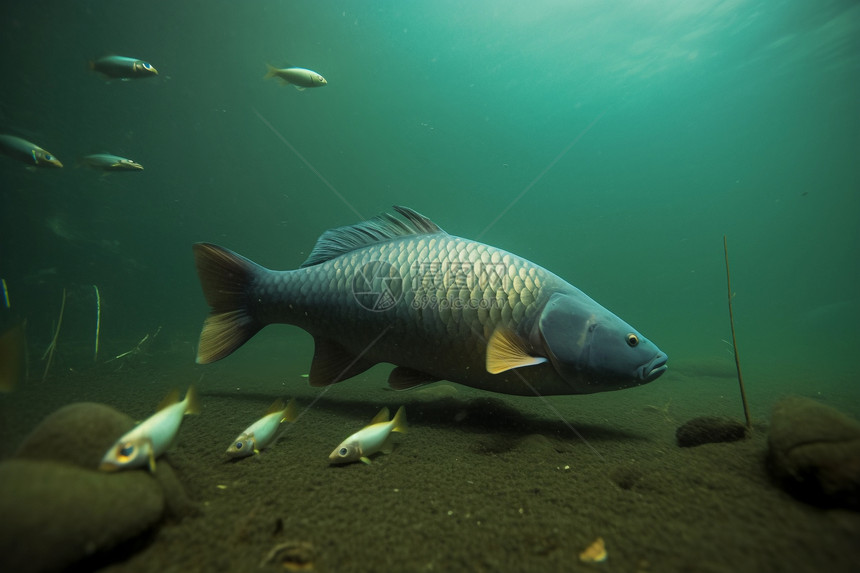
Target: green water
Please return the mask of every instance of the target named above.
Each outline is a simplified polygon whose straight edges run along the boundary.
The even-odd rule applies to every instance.
[[[857,292],[860,200],[860,5],[840,1],[620,2],[539,1],[535,2],[15,2],[0,7],[0,130],[38,143],[65,162],[63,170],[36,172],[0,156],[0,275],[6,280],[11,306],[0,313],[3,326],[25,318],[33,356],[49,344],[64,287],[69,295],[58,349],[60,364],[71,367],[91,363],[96,300],[92,284],[101,290],[101,358],[116,356],[159,327],[165,350],[195,346],[206,308],[195,276],[190,245],[201,240],[219,243],[272,268],[294,268],[304,260],[320,232],[402,204],[414,208],[450,232],[508,249],[556,272],[628,321],[667,352],[672,364],[719,359],[731,365],[722,238],[729,237],[738,343],[752,384],[778,384],[782,376],[847,384],[859,372],[854,358],[860,299]],[[109,53],[138,57],[158,68],[157,79],[107,82],[87,69],[87,61]],[[266,62],[282,67],[286,62],[318,71],[329,85],[301,92],[263,79]],[[107,151],[143,163],[144,172],[103,175],[75,165],[76,156]],[[282,336],[306,343],[307,334],[286,328]]]

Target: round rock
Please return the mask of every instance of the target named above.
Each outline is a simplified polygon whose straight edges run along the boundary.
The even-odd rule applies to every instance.
[[[808,398],[790,397],[780,401],[774,406],[768,439],[767,465],[771,474],[783,488],[800,499],[824,507],[843,507],[860,510],[860,423],[835,409]]]
[[[147,530],[159,520],[164,510],[164,498],[159,484],[144,472],[134,471],[111,474],[81,468],[63,463],[37,460],[11,459],[0,463],[0,552],[5,571],[26,572],[61,570],[98,551],[106,550]]]
[[[735,420],[718,417],[699,417],[688,421],[676,430],[676,439],[679,447],[692,447],[708,443],[729,442],[741,440],[746,436],[746,429],[744,425]]]
[[[134,427],[134,420],[127,415],[109,406],[96,403],[82,402],[67,405],[48,415],[24,440],[15,457],[34,460],[49,460],[66,463],[89,469],[97,469],[104,455],[119,437]]]

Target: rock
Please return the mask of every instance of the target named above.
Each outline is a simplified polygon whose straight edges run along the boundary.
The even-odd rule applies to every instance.
[[[97,469],[104,454],[135,423],[130,417],[108,406],[92,403],[77,403],[63,407],[46,417],[25,439],[14,458],[0,463],[0,554],[5,571],[47,571],[66,568],[89,556],[130,540],[157,525],[164,516],[179,518],[199,512],[198,508],[187,496],[173,469],[163,457],[158,460],[154,476],[146,468],[114,472],[102,472]]]
[[[786,491],[807,502],[826,507],[842,507],[860,510],[860,423],[835,409],[808,398],[790,397],[780,401],[774,406],[768,439],[767,466],[772,476]]]
[[[179,519],[188,516],[199,515],[202,511],[199,505],[188,497],[172,466],[163,458],[158,460],[154,477],[158,483],[163,493],[165,500],[166,515],[172,518]]]
[[[131,417],[109,406],[96,403],[83,402],[67,405],[48,415],[24,440],[15,457],[34,460],[49,460],[66,463],[93,470],[97,469],[104,455],[119,437],[134,427],[135,423]]]
[[[82,468],[96,470],[105,454],[118,438],[134,427],[135,423],[131,417],[109,406],[97,403],[82,402],[67,405],[50,414],[25,438],[15,457],[20,459],[45,460],[68,463]],[[157,460],[155,478],[164,493],[168,516],[178,518],[196,513],[200,510],[187,496],[173,469],[164,457]],[[134,472],[148,471],[140,468]]]
[[[715,417],[699,417],[688,421],[676,430],[676,439],[679,447],[692,447],[708,443],[727,442],[737,441],[746,437],[746,429],[744,425],[732,419]]]
[[[61,570],[98,551],[106,550],[149,529],[161,518],[164,510],[164,498],[158,483],[144,472],[133,471],[110,474],[50,461],[13,459],[0,462],[0,550],[4,570],[20,572]]]

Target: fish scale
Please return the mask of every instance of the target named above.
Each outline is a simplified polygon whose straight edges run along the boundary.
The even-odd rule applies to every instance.
[[[267,303],[259,307],[256,316],[261,322],[283,322],[300,326],[314,335],[331,336],[345,324],[362,325],[345,340],[345,346],[358,353],[386,327],[391,326],[397,337],[429,339],[436,346],[442,346],[454,336],[459,344],[466,344],[471,350],[469,363],[477,367],[482,363],[484,346],[495,328],[502,325],[515,330],[527,318],[533,317],[542,301],[540,285],[554,282],[549,273],[532,265],[528,261],[483,244],[447,235],[420,240],[401,239],[355,251],[334,260],[300,270],[274,272],[262,278],[253,295]],[[399,302],[392,309],[376,311],[366,309],[357,302],[352,290],[353,279],[360,269],[374,261],[391,264],[391,277],[403,279]],[[463,272],[462,263],[468,263],[477,273]],[[372,286],[379,290],[382,282],[378,276]],[[421,305],[422,297],[429,297],[429,304]],[[370,349],[371,355],[384,354]],[[308,308],[315,310],[306,314]]]
[[[585,393],[627,387],[651,381],[665,370],[665,355],[631,327],[564,280],[536,264],[498,248],[448,234],[426,218],[406,208],[395,207],[399,216],[384,214],[365,222],[324,232],[305,264],[297,270],[279,271],[266,269],[228,250],[209,244],[194,245],[202,287],[212,310],[201,334],[198,363],[212,362],[229,354],[267,324],[284,323],[300,326],[315,338],[315,353],[309,376],[312,385],[327,385],[354,376],[382,361],[397,365],[388,382],[398,390],[442,379],[497,392],[520,395]]]

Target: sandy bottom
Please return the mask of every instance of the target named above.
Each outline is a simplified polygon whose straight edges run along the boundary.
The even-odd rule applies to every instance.
[[[34,379],[0,400],[0,457],[11,456],[26,434],[48,413],[70,402],[95,401],[112,405],[138,419],[145,419],[171,387],[199,386],[203,413],[186,417],[177,442],[166,456],[202,511],[199,516],[166,523],[145,540],[86,567],[113,572],[256,571],[273,549],[282,544],[313,560],[313,571],[526,571],[727,572],[854,571],[860,557],[860,513],[816,509],[793,499],[772,485],[764,469],[767,423],[773,400],[786,393],[813,395],[839,408],[858,403],[855,396],[841,395],[842,384],[810,392],[784,381],[748,381],[756,424],[751,440],[685,449],[675,446],[674,433],[679,424],[699,415],[742,416],[734,379],[671,372],[651,385],[626,391],[585,396],[524,398],[496,395],[443,382],[409,393],[394,393],[384,387],[388,367],[377,367],[357,379],[322,390],[310,388],[300,374],[306,371],[310,355],[271,357],[265,347],[214,365],[197,366],[186,360],[154,358],[107,364],[86,373],[58,369],[45,383]],[[330,466],[326,457],[343,438],[365,425],[382,406],[405,407],[411,429],[397,438],[395,452],[374,457],[372,465]],[[262,456],[228,462],[223,451],[240,431],[257,419],[276,397],[296,398],[304,412]],[[598,537],[604,538],[609,559],[599,564],[580,563],[579,554]]]

